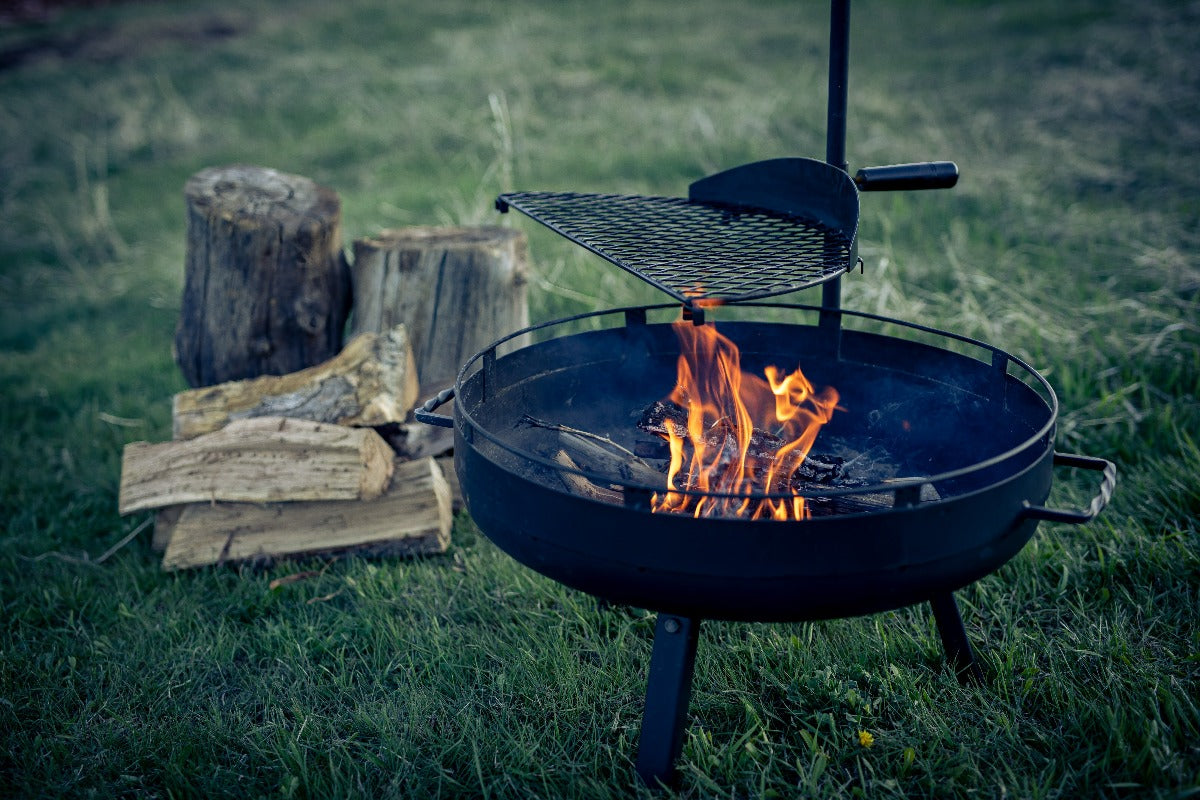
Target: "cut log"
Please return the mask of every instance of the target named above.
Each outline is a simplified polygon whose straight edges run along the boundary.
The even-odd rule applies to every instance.
[[[413,460],[430,456],[438,457],[452,452],[454,444],[454,432],[452,428],[445,428],[416,422],[411,411],[404,422],[376,427],[378,431],[398,455],[408,460]],[[446,386],[438,388],[422,385],[418,391],[417,405],[434,396]],[[452,399],[438,408],[437,413],[452,417],[454,413],[454,400]]]
[[[638,429],[667,439],[669,433],[685,440],[685,464],[691,457],[692,446],[688,431],[688,411],[670,400],[654,402],[644,409],[637,424]],[[810,453],[801,460],[797,457],[783,466],[783,471],[792,475],[793,488],[802,483],[838,483],[843,477],[844,459],[826,454]],[[756,428],[752,430],[746,451],[746,463],[764,471],[773,465],[778,452],[786,443],[780,437]],[[729,419],[722,419],[708,427],[703,434],[708,452],[720,453],[725,464],[736,460],[740,452],[737,432]]]
[[[544,449],[557,459],[560,452],[581,470],[608,477],[617,485],[635,485],[650,488],[661,487],[666,489],[666,473],[659,471],[623,446],[604,436],[539,419],[526,414],[519,420],[519,424],[530,427],[547,429],[558,435],[548,437],[548,444],[552,443],[553,447]]]
[[[163,507],[156,510],[151,545],[152,552],[163,553],[166,549],[169,543],[176,525],[183,510],[187,506],[182,504]]]
[[[192,176],[185,186],[187,213],[187,241],[181,314],[175,337],[175,358],[190,386],[197,387],[253,377],[291,373],[329,359],[339,351],[350,304],[350,274],[341,249],[340,200],[333,190],[316,184],[310,179],[256,166],[237,165],[204,169]]]
[[[234,421],[221,430],[191,440],[161,443],[133,442],[124,448],[118,510],[122,514],[183,503],[221,500],[249,502],[334,499],[368,499],[380,496],[392,474],[392,452],[382,438],[370,428],[352,428],[277,417],[265,417]]]
[[[527,285],[528,275],[528,245],[524,233],[511,229],[486,225],[482,227],[416,227],[384,231],[377,237],[354,241],[354,262],[351,270],[354,298],[352,333],[384,330],[403,322],[411,338],[421,385],[439,391],[452,385],[465,360],[494,341],[528,325]]]
[[[807,506],[813,518],[859,513],[870,513],[895,507],[895,492],[867,492],[855,494],[828,497],[818,496],[810,497],[807,502]],[[927,483],[920,486],[917,503],[933,502],[940,499],[940,495],[933,485]],[[809,485],[807,489],[820,489],[815,485]]]
[[[336,357],[321,364],[283,376],[266,376],[187,391],[175,395],[173,402],[173,433],[176,440],[187,439],[219,429],[234,419],[268,416],[281,416],[342,425],[377,426],[403,422],[418,398],[418,385],[410,341],[403,325],[398,325],[383,333],[365,333],[352,339]]]
[[[452,502],[452,510],[456,513],[465,507],[465,502],[463,497],[461,488],[455,468],[454,456],[437,456],[435,460],[442,469],[446,481],[450,489]]]
[[[238,503],[203,503],[184,506],[162,561],[165,570],[235,562],[269,562],[282,557],[351,554],[373,557],[443,553],[449,545],[452,517],[450,489],[439,466],[431,459],[409,462],[397,462],[386,493],[370,502],[326,501],[258,504]]]
[[[620,505],[623,501],[623,495],[620,491],[607,487],[597,485],[575,471],[581,469],[566,451],[560,449],[554,456],[554,461],[565,469],[557,473],[564,486],[573,494],[604,502]]]

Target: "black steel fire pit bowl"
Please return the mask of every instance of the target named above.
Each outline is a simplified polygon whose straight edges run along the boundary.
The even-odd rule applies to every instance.
[[[818,449],[881,457],[896,467],[897,477],[875,484],[806,492],[820,497],[891,496],[891,508],[783,522],[650,513],[649,497],[666,486],[631,481],[620,474],[566,468],[549,456],[553,441],[545,430],[520,424],[526,415],[594,433],[633,451],[647,437],[635,425],[639,411],[672,391],[679,346],[670,324],[647,322],[649,314],[678,307],[654,306],[600,312],[518,331],[475,356],[465,365],[454,387],[454,418],[422,412],[423,419],[455,428],[455,463],[467,507],[481,530],[511,556],[542,574],[607,601],[691,617],[753,621],[800,621],[866,614],[906,606],[961,587],[995,570],[1023,548],[1040,521],[1081,522],[1092,518],[1107,501],[1112,481],[1109,462],[1054,453],[1053,444],[1058,402],[1049,384],[1026,363],[988,344],[910,323],[847,311],[836,312],[841,318],[888,328],[888,333],[780,322],[728,321],[717,327],[741,347],[743,367],[800,364],[814,384],[837,386],[842,408],[818,436]],[[1100,493],[1084,512],[1046,509],[1054,463],[1107,471]],[[619,493],[621,504],[579,495],[557,473],[572,472]],[[583,323],[613,323],[612,327],[544,339],[499,357],[496,350],[521,335],[545,337]],[[740,303],[737,311],[813,313],[817,307]]]
[[[890,496],[887,507],[789,522],[684,516],[650,512],[650,496],[665,487],[631,480],[616,471],[570,470],[548,455],[548,431],[521,423],[529,416],[593,433],[634,451],[645,436],[635,424],[642,409],[671,392],[680,347],[670,323],[651,320],[678,313],[678,306],[649,306],[598,312],[517,331],[475,355],[462,369],[455,384],[419,409],[420,420],[455,430],[455,465],[468,510],[481,531],[516,560],[555,580],[610,602],[660,611],[637,769],[648,782],[670,781],[679,751],[700,620],[801,621],[867,614],[931,601],[948,656],[963,674],[979,674],[951,593],[994,571],[1020,551],[1041,521],[1078,523],[1090,520],[1108,503],[1116,469],[1106,460],[1053,452],[1058,402],[1048,382],[1024,361],[984,342],[906,322],[860,313],[797,305],[751,303],[720,310],[722,315],[753,315],[759,321],[723,320],[714,324],[741,349],[742,367],[751,372],[770,364],[801,368],[814,384],[838,387],[841,408],[821,431],[815,447],[886,462],[896,478],[850,488],[824,487],[805,494],[823,499]],[[1085,510],[1061,510],[1045,507],[1055,465],[1100,471],[1100,489]],[[567,472],[613,491],[620,500],[598,500],[571,490]],[[454,397],[453,418],[434,411]],[[761,321],[782,315],[809,321]],[[504,352],[523,337],[534,342]]]

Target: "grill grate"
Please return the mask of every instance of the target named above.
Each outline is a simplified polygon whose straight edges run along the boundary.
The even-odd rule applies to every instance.
[[[825,282],[847,271],[853,244],[843,232],[795,215],[754,207],[694,201],[683,198],[561,192],[519,192],[500,195],[496,206],[503,212],[511,206],[559,234],[689,305],[698,300],[745,301],[791,292]]]

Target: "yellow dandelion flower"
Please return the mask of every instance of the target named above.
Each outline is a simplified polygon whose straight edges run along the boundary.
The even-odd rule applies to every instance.
[[[875,742],[875,737],[869,732],[865,730],[858,730],[858,740],[860,745],[866,748],[869,748],[873,746]]]

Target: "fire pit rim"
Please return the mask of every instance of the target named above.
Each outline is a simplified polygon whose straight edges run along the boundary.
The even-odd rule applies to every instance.
[[[751,307],[836,314],[840,318],[851,317],[883,323],[962,342],[991,353],[994,361],[998,356],[1022,369],[1041,389],[1048,412],[1045,423],[1029,436],[1004,452],[967,466],[929,476],[888,481],[865,486],[841,487],[825,487],[796,492],[737,494],[676,489],[678,493],[697,497],[763,500],[785,500],[795,497],[837,497],[871,493],[917,491],[925,484],[958,479],[1022,456],[1031,447],[1049,443],[1053,437],[1059,410],[1058,398],[1049,382],[1026,361],[995,346],[974,338],[916,323],[867,312],[794,303],[748,301],[729,304],[731,308]],[[426,422],[454,427],[454,418],[433,414],[432,410],[459,393],[466,381],[490,358],[496,358],[497,348],[518,338],[551,328],[591,318],[624,315],[628,327],[631,314],[644,320],[647,312],[679,308],[677,303],[658,304],[620,307],[582,313],[529,326],[502,337],[470,357],[460,369],[453,387],[442,392],[422,409]],[[494,434],[473,417],[465,404],[456,404],[455,414],[471,431],[471,435],[481,435],[490,442],[513,456],[555,471],[575,474],[591,480],[619,486],[634,492],[659,492],[664,486],[650,486],[613,476],[565,466],[552,460],[517,447]],[[974,358],[934,345],[925,345],[966,358]],[[557,339],[588,333],[576,332],[553,337]],[[922,502],[922,506],[944,501],[943,499]],[[866,335],[900,338],[863,331]],[[1018,381],[1032,390],[1037,390],[1018,377]],[[922,344],[910,339],[899,340]]]

